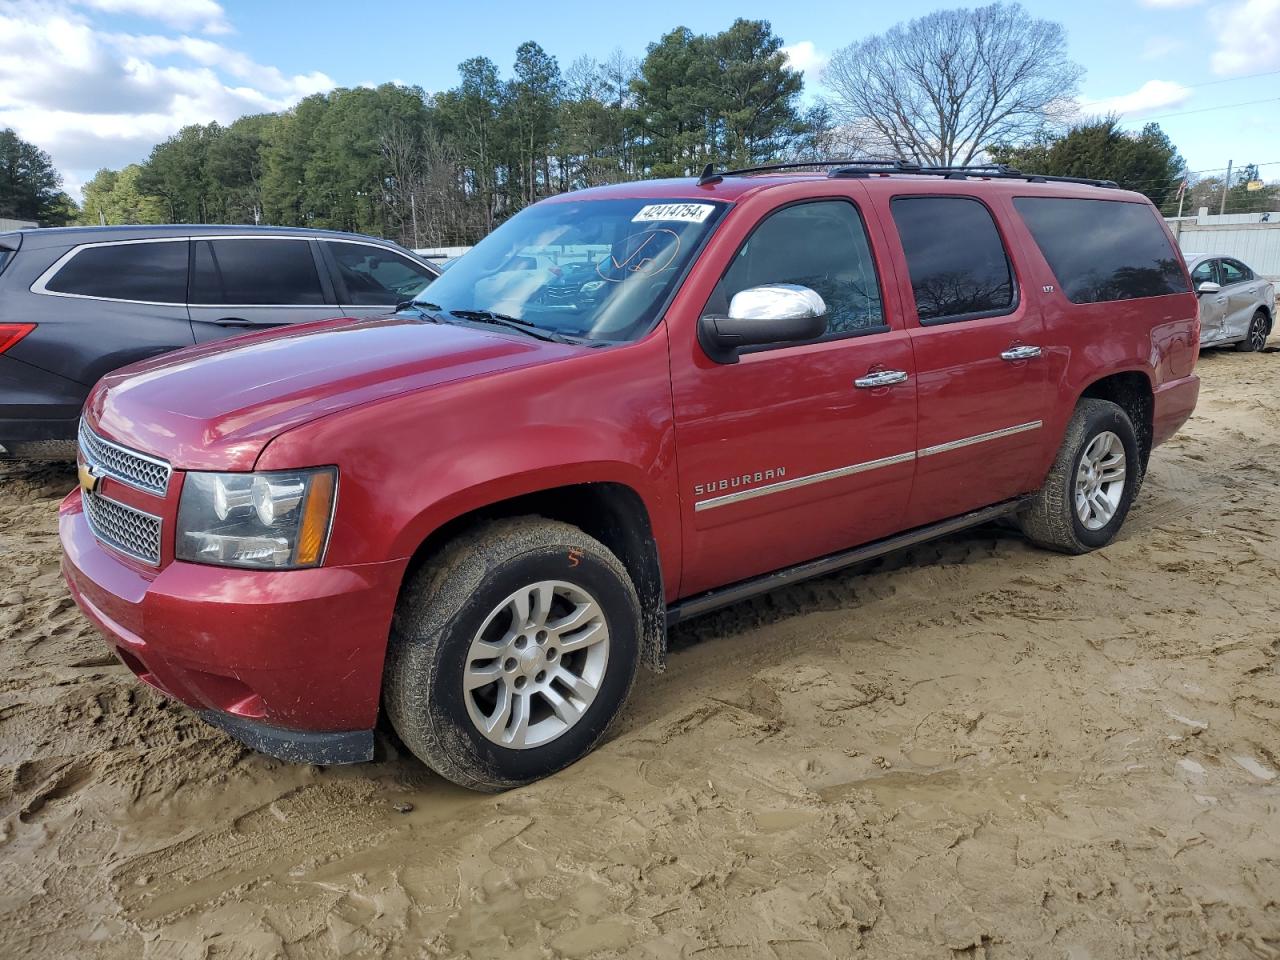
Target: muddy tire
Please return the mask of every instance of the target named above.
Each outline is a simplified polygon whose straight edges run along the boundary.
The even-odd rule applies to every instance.
[[[394,619],[384,677],[384,695],[388,718],[407,747],[440,775],[463,786],[482,791],[501,791],[545,777],[575,762],[595,747],[629,695],[639,658],[640,607],[636,591],[623,565],[604,545],[570,524],[529,517],[490,522],[458,537],[411,577],[404,590]]]
[[[1038,546],[1070,554],[1082,554],[1111,543],[1123,524],[1141,482],[1142,463],[1134,426],[1123,409],[1111,402],[1097,399],[1080,400],[1068,425],[1061,448],[1042,488],[1034,495],[1030,507],[1019,516],[1019,524],[1025,536]]]
[[[1240,352],[1260,352],[1265,348],[1269,333],[1269,323],[1266,313],[1259,308],[1251,319],[1249,328],[1244,339],[1236,343],[1235,349]]]

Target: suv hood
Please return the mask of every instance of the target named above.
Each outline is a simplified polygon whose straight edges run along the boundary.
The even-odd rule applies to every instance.
[[[435,385],[571,355],[585,348],[541,341],[468,327],[394,317],[374,320],[339,319],[273,330],[187,349],[128,366],[105,377],[92,393],[86,406],[88,421],[117,442],[169,460],[178,469],[250,470],[270,439],[293,427],[343,409]]]

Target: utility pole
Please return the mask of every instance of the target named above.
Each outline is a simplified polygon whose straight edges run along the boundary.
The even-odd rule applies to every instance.
[[[411,188],[410,195],[410,199],[414,245],[415,249],[421,247],[418,231],[418,223],[416,213],[416,196]]]
[[[1230,188],[1233,161],[1229,159],[1226,176],[1224,183],[1219,215],[1225,214],[1225,206],[1228,192]]]

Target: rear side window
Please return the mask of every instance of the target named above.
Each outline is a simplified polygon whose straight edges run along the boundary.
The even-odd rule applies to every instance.
[[[1219,262],[1222,279],[1220,283],[1224,286],[1252,280],[1252,273],[1247,267],[1237,261],[1225,259]]]
[[[709,312],[726,314],[732,297],[743,290],[760,285],[785,283],[802,285],[819,293],[828,308],[828,339],[886,329],[875,267],[865,230],[858,211],[851,203],[839,199],[795,204],[770,214],[742,245],[708,303]]]
[[[890,205],[904,250],[918,313],[921,323],[951,322],[1007,313],[1014,307],[1014,287],[1009,260],[991,214],[981,202],[965,197],[897,197]]]
[[[188,243],[184,240],[133,242],[81,247],[44,285],[45,291],[101,298],[173,304],[182,304],[186,300]]]
[[[337,241],[326,241],[347,292],[345,303],[363,306],[394,305],[402,301],[412,299],[425,288],[435,276],[427,268],[392,251],[371,245]]]
[[[196,240],[190,302],[194,305],[322,305],[325,301],[309,242],[304,239],[248,239]]]
[[[1015,207],[1025,221],[1065,295],[1075,304],[1126,300],[1188,292],[1180,255],[1173,248],[1151,206],[1120,201],[1035,197],[1014,198]]]

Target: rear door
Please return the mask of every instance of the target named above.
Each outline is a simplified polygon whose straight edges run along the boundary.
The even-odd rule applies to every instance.
[[[367,242],[323,239],[317,242],[332,272],[335,291],[343,312],[352,315],[375,315],[393,312],[398,303],[415,298],[438,274],[437,270],[387,247]]]
[[[1006,241],[989,206],[975,196],[934,194],[921,196],[899,195],[889,199],[889,212],[907,269],[902,279],[904,301],[913,306],[910,331],[915,363],[919,413],[916,476],[904,526],[917,526],[1016,496],[1028,489],[1041,456],[1049,397],[1040,310],[1022,292]]]
[[[264,328],[333,317],[343,313],[335,298],[332,285],[312,240],[302,237],[227,236],[193,238],[189,308],[197,342],[214,340],[257,328]]]
[[[1261,282],[1255,279],[1251,270],[1241,262],[1224,257],[1219,263],[1222,288],[1221,298],[1226,302],[1222,303],[1224,332],[1227,339],[1236,340],[1245,338],[1254,312],[1261,298]]]
[[[13,357],[73,381],[90,386],[105,373],[141,359],[191,345],[193,338],[185,302],[188,266],[188,239],[180,237],[81,244],[64,251],[36,277],[23,276],[23,285],[29,284],[31,297],[21,296],[25,316],[11,318],[37,324],[37,329],[9,351]],[[50,255],[31,243],[4,272],[7,285],[25,274],[24,259]]]

